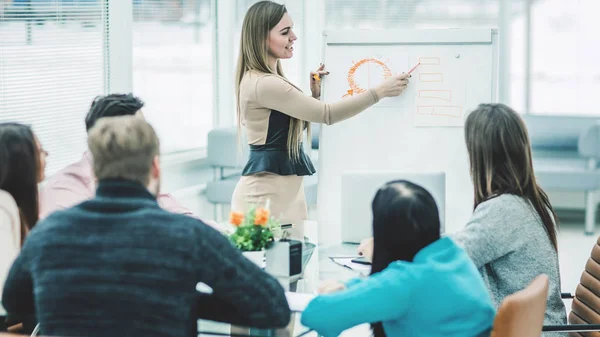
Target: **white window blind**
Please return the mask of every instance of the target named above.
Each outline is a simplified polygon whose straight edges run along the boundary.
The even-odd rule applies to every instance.
[[[50,175],[65,166],[79,159],[86,148],[86,135],[84,118],[94,97],[105,92],[105,59],[108,5],[106,0],[8,0],[0,3],[0,122],[14,121],[31,125],[44,147],[50,154],[46,173]]]
[[[362,28],[366,29],[371,28],[385,29],[400,28],[440,28],[479,27],[496,27],[498,15],[498,0],[373,0],[369,1],[359,0],[325,0],[325,25],[327,29]]]
[[[214,44],[213,32],[214,20],[211,12],[212,0],[173,0],[165,1],[133,0],[133,90],[146,104],[143,110],[145,117],[155,128],[161,140],[161,150],[164,154],[205,147],[208,132],[213,128],[213,63],[212,59]]]
[[[573,1],[555,0],[540,0],[532,3],[531,16],[531,94],[530,101],[532,113],[541,114],[576,115],[600,115],[600,110],[595,98],[600,89],[600,66],[598,59],[600,52],[600,36],[598,32],[599,25],[597,14],[600,10],[600,0],[577,0]]]
[[[325,23],[326,29],[369,28],[383,29],[406,28],[426,29],[431,28],[498,28],[500,18],[500,0],[375,0],[371,1],[351,0],[325,0]],[[525,0],[508,0],[506,4],[510,9],[510,31],[509,35],[510,51],[509,70],[510,104],[519,111],[523,111],[525,86],[524,79],[524,35],[524,4]]]

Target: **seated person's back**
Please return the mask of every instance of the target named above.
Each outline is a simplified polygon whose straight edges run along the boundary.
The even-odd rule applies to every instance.
[[[99,180],[96,197],[67,210],[56,212],[41,222],[29,235],[21,253],[12,268],[5,287],[3,301],[8,312],[27,313],[35,309],[43,334],[67,336],[169,336],[196,335],[196,321],[198,317],[260,327],[279,327],[288,324],[290,313],[280,284],[241,255],[222,234],[196,219],[162,210],[156,202],[159,182],[158,141],[150,126],[137,117],[114,117],[100,122],[90,136],[90,147],[95,159],[95,170]],[[132,164],[114,178],[108,172],[123,168],[123,161],[113,159],[115,147],[125,147],[124,155],[134,158],[139,164]],[[125,134],[142,141],[138,156],[121,144]],[[201,295],[195,291],[197,282],[203,282],[213,289],[213,295]],[[150,178],[141,182],[133,177],[145,170],[150,171]],[[146,142],[155,144],[147,147]]]
[[[12,122],[0,123],[0,286],[2,288],[10,268],[20,249],[26,235],[36,224],[38,220],[38,183],[43,180],[47,154],[39,141],[30,126]],[[21,321],[24,317],[11,317],[7,323],[11,324],[17,321]],[[0,304],[0,315],[5,316],[4,308]],[[0,325],[1,331],[4,321]]]
[[[464,127],[466,148],[469,155],[470,175],[472,179],[475,210],[465,228],[451,235],[452,239],[465,249],[484,278],[495,305],[499,307],[506,297],[525,288],[540,274],[546,274],[549,279],[547,303],[544,321],[544,325],[559,325],[567,323],[566,309],[562,299],[558,247],[558,219],[547,195],[537,183],[531,157],[531,144],[524,120],[515,110],[501,103],[491,104],[481,104],[467,116]],[[365,239],[359,247],[359,254],[371,257],[373,239]],[[544,332],[544,336],[566,335],[564,333]]]
[[[440,222],[437,207],[431,195],[421,187],[405,181],[396,181],[387,184],[378,191],[373,202],[373,217],[374,251],[371,276],[363,280],[351,280],[345,284],[340,283],[327,286],[324,294],[317,297],[308,305],[302,316],[302,323],[314,329],[325,337],[332,337],[353,326],[364,323],[372,323],[375,337],[392,336],[465,337],[489,334],[495,313],[490,296],[482,279],[466,252],[449,238],[440,238]],[[326,293],[335,289],[336,293]]]
[[[468,153],[475,200],[475,210],[465,228],[452,234],[452,238],[468,252],[487,284],[496,306],[500,305],[506,297],[524,288],[537,276],[543,273],[549,277],[549,285],[544,325],[558,325],[567,323],[566,309],[561,297],[561,284],[558,251],[558,220],[548,197],[541,187],[537,184],[531,158],[531,146],[526,126],[520,115],[508,106],[501,104],[480,104],[468,117],[465,123],[465,140]],[[544,336],[567,335],[545,331]]]

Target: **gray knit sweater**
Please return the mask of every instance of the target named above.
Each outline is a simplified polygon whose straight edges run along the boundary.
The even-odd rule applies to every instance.
[[[494,302],[497,307],[505,297],[524,288],[538,275],[543,273],[549,276],[549,287],[547,307],[544,323],[546,325],[566,324],[566,311],[561,297],[559,263],[557,253],[554,249],[542,221],[529,201],[514,195],[505,194],[479,204],[465,228],[451,236],[463,246],[478,268],[490,290]]]

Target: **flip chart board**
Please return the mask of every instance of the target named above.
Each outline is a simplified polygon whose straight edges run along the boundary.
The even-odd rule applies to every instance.
[[[330,74],[323,78],[322,98],[326,103],[342,100],[374,87],[393,74],[408,72],[415,64],[420,65],[412,72],[408,88],[401,96],[383,99],[378,103],[355,117],[334,125],[322,127],[320,136],[318,204],[319,237],[321,242],[339,242],[341,238],[341,177],[343,172],[358,171],[446,172],[446,212],[445,231],[450,232],[463,228],[472,212],[473,194],[469,173],[469,166],[462,127],[469,112],[481,103],[496,102],[498,53],[497,46],[497,31],[492,29],[411,30],[338,30],[324,32],[324,62]]]

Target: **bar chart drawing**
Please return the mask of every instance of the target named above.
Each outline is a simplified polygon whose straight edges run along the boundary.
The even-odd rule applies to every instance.
[[[418,77],[418,88],[416,92],[414,122],[415,126],[462,126],[464,114],[464,88],[460,88],[459,84],[451,78],[446,78],[449,71],[448,64],[444,64],[444,59],[437,56],[423,56],[418,58],[420,66]]]
[[[422,82],[443,82],[443,73],[420,73],[419,76],[419,80]]]
[[[441,62],[439,57],[420,57],[419,60],[419,64],[422,65],[440,65],[440,61]]]
[[[452,98],[452,91],[450,90],[419,90],[418,93],[418,97],[421,98],[431,98],[451,102]]]
[[[462,114],[462,106],[417,106],[417,113],[424,115],[441,116],[445,116],[455,118],[461,118]]]

